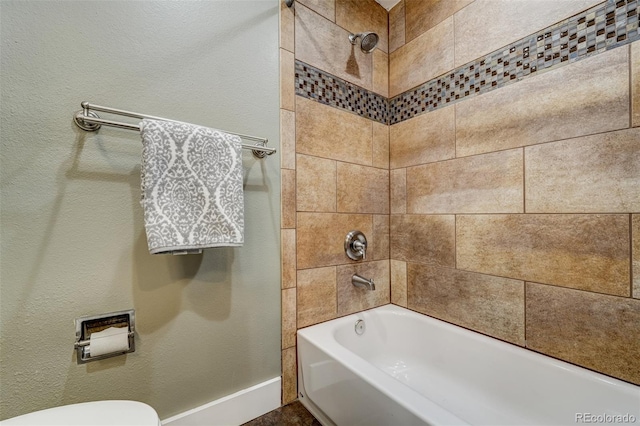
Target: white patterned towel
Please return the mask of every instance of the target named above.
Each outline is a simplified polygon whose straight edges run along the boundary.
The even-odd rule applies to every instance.
[[[151,254],[171,253],[176,254],[200,253],[203,248],[226,246],[242,246],[244,237],[244,211],[241,142],[240,138],[214,129],[179,122],[150,120],[144,119],[140,125],[143,147],[141,180],[144,215],[148,246]]]

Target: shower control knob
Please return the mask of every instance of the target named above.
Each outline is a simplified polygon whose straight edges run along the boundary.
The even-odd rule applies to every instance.
[[[344,244],[345,252],[350,259],[355,260],[366,260],[367,241],[366,237],[361,231],[357,230],[353,230],[346,235]]]

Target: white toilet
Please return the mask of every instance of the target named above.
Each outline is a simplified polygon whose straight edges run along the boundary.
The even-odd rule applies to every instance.
[[[23,415],[0,422],[0,426],[162,426],[155,410],[148,405],[140,402],[121,400],[108,400],[74,404],[47,409]]]

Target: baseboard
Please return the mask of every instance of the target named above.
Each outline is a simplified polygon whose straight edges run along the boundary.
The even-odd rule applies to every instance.
[[[215,425],[240,425],[275,409],[281,406],[281,378],[277,377],[272,379],[190,410],[162,421],[162,426],[188,426]]]

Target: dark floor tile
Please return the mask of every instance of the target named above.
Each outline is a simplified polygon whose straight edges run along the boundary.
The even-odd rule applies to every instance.
[[[281,407],[251,421],[241,426],[322,426],[313,416],[298,400],[285,406]]]

